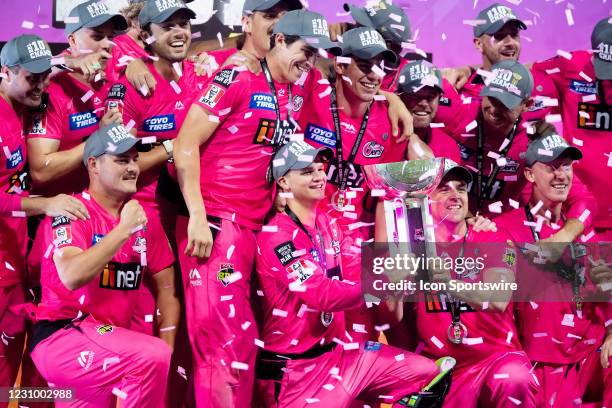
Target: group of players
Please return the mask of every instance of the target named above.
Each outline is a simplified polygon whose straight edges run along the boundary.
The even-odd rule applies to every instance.
[[[612,200],[607,191],[611,165],[612,21],[606,16],[592,29],[591,50],[564,53],[549,60],[526,65],[518,62],[525,23],[507,6],[495,3],[480,12],[474,24],[474,44],[482,55],[482,66],[441,70],[425,60],[408,60],[407,54],[416,50],[405,11],[384,1],[369,7],[344,5],[355,22],[329,26],[322,15],[305,9],[298,0],[246,0],[243,11],[243,33],[235,48],[190,53],[193,12],[180,0],[149,0],[132,3],[114,16],[101,1],[90,0],[73,8],[66,20],[67,51],[54,57],[46,41],[32,34],[8,40],[0,53],[0,143],[7,159],[1,163],[0,238],[0,386],[13,386],[21,367],[20,385],[75,389],[72,401],[56,400],[56,406],[144,407],[194,405],[200,407],[313,406],[538,407],[612,406],[612,307],[609,302],[612,229]],[[511,302],[511,293],[493,296],[481,291],[406,294],[375,303],[365,302],[361,285],[361,247],[371,241],[386,241],[385,192],[368,188],[363,165],[445,157],[444,176],[430,197],[436,243],[460,243],[459,257],[487,252],[487,268],[468,277],[479,282],[521,281],[519,264],[540,259],[520,255],[558,242],[541,266],[549,265],[572,296],[553,302]],[[449,269],[427,271],[434,282],[448,282],[458,277]],[[588,290],[603,294],[603,302],[581,301]],[[547,283],[531,281],[534,300]]]

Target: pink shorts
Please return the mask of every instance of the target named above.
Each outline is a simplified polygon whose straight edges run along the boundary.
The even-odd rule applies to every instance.
[[[25,303],[25,295],[23,286],[20,284],[4,287],[0,287],[0,387],[12,387],[15,382],[21,361],[25,336],[25,318],[14,313],[9,309],[13,306]],[[7,406],[2,404],[0,401],[0,406]]]

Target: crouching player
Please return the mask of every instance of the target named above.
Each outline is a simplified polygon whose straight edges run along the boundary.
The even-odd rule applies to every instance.
[[[450,355],[458,361],[453,376],[453,384],[445,402],[445,407],[514,407],[519,404],[523,407],[535,407],[536,384],[530,372],[531,365],[519,342],[513,316],[512,291],[503,286],[496,290],[457,290],[460,286],[450,284],[451,279],[467,283],[513,283],[516,255],[513,244],[506,244],[508,234],[502,230],[492,232],[476,231],[465,222],[468,215],[468,185],[473,181],[470,171],[447,159],[444,175],[438,186],[430,195],[432,216],[435,227],[436,248],[439,258],[456,260],[454,270],[432,267],[430,273],[432,282],[445,284],[449,291],[422,291],[416,294],[415,302],[405,302],[402,324],[386,332],[389,344],[408,349],[419,343],[423,355],[434,358]]]
[[[306,143],[300,141],[290,143],[281,148],[275,156],[273,175],[283,192],[291,196],[284,211],[276,215],[258,235],[257,275],[262,312],[262,332],[263,350],[257,363],[258,389],[265,406],[296,407],[315,402],[322,406],[347,407],[355,400],[373,400],[405,406],[437,407],[441,405],[450,382],[450,372],[455,363],[452,358],[444,358],[435,363],[431,360],[408,352],[403,352],[403,359],[396,358],[403,351],[377,342],[355,343],[345,335],[344,311],[362,307],[364,302],[359,284],[342,280],[342,257],[340,251],[341,234],[338,226],[323,212],[316,210],[320,201],[325,199],[326,169],[320,157],[329,149],[316,149]]]
[[[72,388],[77,394],[69,406],[106,407],[114,405],[117,397],[125,407],[157,407],[163,404],[165,387],[179,314],[179,304],[174,293],[173,255],[162,228],[155,217],[148,217],[138,201],[128,199],[135,192],[139,172],[136,140],[122,126],[112,125],[99,129],[86,141],[83,160],[89,173],[89,189],[77,196],[89,212],[89,219],[73,221],[63,216],[45,218],[39,229],[39,236],[47,253],[42,261],[42,300],[36,312],[37,319],[30,344],[32,360],[46,380],[57,388]],[[157,287],[157,302],[159,310],[160,339],[128,330],[143,275],[152,273]]]

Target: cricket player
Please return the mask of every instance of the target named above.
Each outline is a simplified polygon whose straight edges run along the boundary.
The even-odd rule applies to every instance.
[[[274,178],[284,193],[291,193],[284,211],[275,215],[258,235],[256,265],[263,319],[261,338],[262,351],[257,366],[259,392],[264,406],[295,407],[316,403],[325,406],[347,407],[356,399],[369,400],[401,406],[442,406],[454,360],[447,357],[434,362],[421,356],[373,341],[357,342],[345,333],[344,311],[362,307],[364,302],[359,282],[345,280],[342,267],[345,259],[341,250],[342,233],[340,228],[320,207],[320,201],[325,200],[326,170],[320,156],[331,153],[328,148],[315,148],[301,140],[283,146],[275,155]]]
[[[82,161],[87,166],[90,179],[89,188],[75,197],[88,209],[88,219],[74,221],[65,216],[47,217],[41,225],[38,237],[47,249],[42,261],[42,300],[35,313],[36,320],[29,346],[34,363],[45,379],[56,387],[74,389],[75,397],[71,402],[57,401],[66,406],[109,407],[118,397],[123,407],[163,406],[166,382],[179,314],[179,304],[174,292],[174,275],[172,251],[161,226],[154,217],[149,218],[141,205],[130,197],[135,193],[139,173],[138,154],[134,146],[138,141],[120,125],[111,125],[99,129],[87,140]],[[137,292],[145,274],[152,274],[156,285],[161,339],[129,330]]]

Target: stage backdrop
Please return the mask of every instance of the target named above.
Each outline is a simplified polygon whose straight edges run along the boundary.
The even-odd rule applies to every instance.
[[[553,55],[559,50],[586,49],[590,47],[590,36],[593,25],[600,19],[611,15],[610,0],[499,0],[500,3],[514,7],[518,14],[530,26],[523,36],[523,52],[520,60],[527,61],[546,58]],[[418,47],[433,54],[433,62],[440,66],[450,66],[467,63],[477,63],[480,59],[472,44],[472,27],[464,24],[464,20],[474,20],[478,10],[494,2],[490,0],[395,0],[394,4],[402,6],[410,19],[413,33]],[[80,1],[72,0],[0,0],[4,6],[0,15],[0,43],[22,33],[37,33],[52,43],[65,43],[61,21],[68,9]],[[232,30],[240,31],[240,13],[244,0],[196,0],[189,5],[199,14],[193,31],[199,31],[202,38],[216,38],[217,32],[226,34]],[[323,13],[330,22],[349,21],[350,17],[342,8],[343,0],[309,0],[310,9]],[[116,10],[128,0],[106,0],[109,5]],[[365,0],[355,0],[355,4],[365,4]]]

